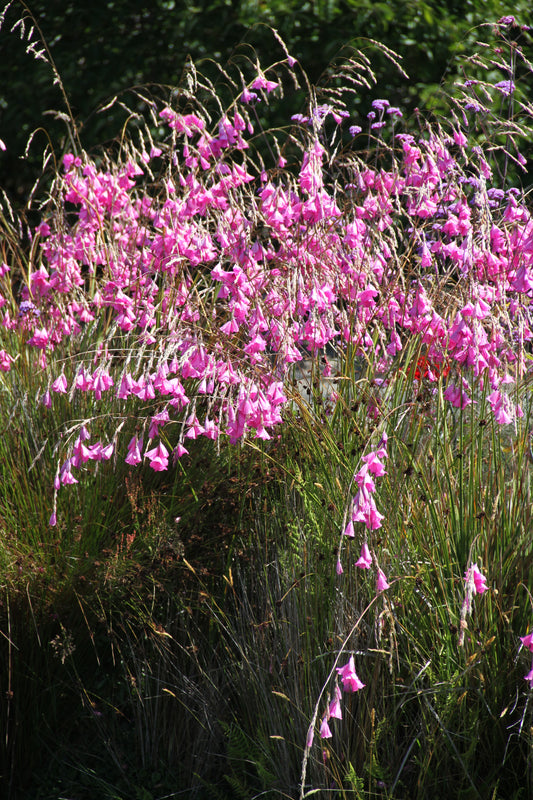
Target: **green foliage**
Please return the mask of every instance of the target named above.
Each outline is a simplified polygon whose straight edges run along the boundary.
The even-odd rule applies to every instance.
[[[352,764],[348,762],[348,766],[345,777],[345,780],[353,794],[354,798],[357,800],[364,797],[364,782],[362,778],[358,776]]]
[[[227,757],[229,772],[223,776],[231,788],[233,796],[247,800],[251,791],[265,793],[272,785],[276,777],[263,765],[264,752],[256,739],[248,737],[238,725],[226,724],[222,726],[227,742]]]

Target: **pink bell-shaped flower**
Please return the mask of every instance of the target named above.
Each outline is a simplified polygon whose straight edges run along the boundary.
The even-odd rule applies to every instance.
[[[320,730],[320,738],[331,738],[332,734],[328,722],[327,715],[325,713],[321,723]]]
[[[362,545],[359,559],[355,562],[355,566],[364,569],[370,569],[372,562],[371,554],[366,540]]]
[[[343,685],[343,690],[351,692],[357,692],[365,686],[356,674],[354,660],[353,656],[350,656],[348,663],[343,668],[337,668],[337,671],[341,678]]]
[[[384,591],[389,588],[389,583],[388,585],[387,579],[383,571],[379,567],[378,570],[376,584],[376,589],[377,593]]]
[[[145,456],[150,459],[150,467],[156,471],[162,471],[168,469],[168,458],[169,454],[164,444],[160,443],[158,446],[150,450],[146,451]]]

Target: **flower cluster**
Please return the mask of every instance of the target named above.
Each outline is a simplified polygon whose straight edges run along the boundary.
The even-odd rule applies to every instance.
[[[96,401],[111,394],[121,403],[116,424],[136,415],[139,404],[150,410],[145,453],[132,445],[123,456],[130,465],[146,460],[154,470],[164,470],[186,450],[185,440],[226,434],[233,443],[247,436],[269,439],[287,400],[283,385],[294,364],[331,346],[372,357],[383,375],[402,350],[407,336],[418,336],[426,349],[416,373],[432,383],[447,375],[446,399],[461,409],[472,402],[473,381],[486,383],[495,417],[501,425],[512,422],[523,413],[504,388],[530,368],[523,349],[533,336],[529,320],[529,299],[533,286],[533,219],[518,192],[490,189],[491,169],[479,148],[468,149],[465,136],[395,134],[398,157],[393,168],[375,168],[352,158],[347,182],[338,181],[334,193],[329,186],[330,155],[313,130],[303,131],[302,156],[295,178],[281,169],[257,172],[246,155],[251,124],[239,110],[223,115],[212,132],[205,116],[163,108],[161,117],[183,149],[152,147],[105,170],[85,157],[67,155],[58,188],[60,202],[70,209],[68,227],[54,211],[35,229],[41,261],[22,288],[17,314],[4,305],[3,326],[24,331],[45,377],[53,367],[55,350],[83,335],[88,325],[106,324],[107,337],[98,351],[51,378],[42,398],[51,406],[54,394],[91,393]],[[359,487],[346,535],[357,520],[372,530],[379,528],[382,518],[373,501],[373,476],[381,474],[379,453],[357,477]],[[453,271],[466,295],[446,307],[434,275],[446,280]],[[166,160],[171,165],[161,193],[150,192],[150,164]],[[407,283],[397,270],[403,252],[418,253],[418,279]],[[315,113],[342,125],[347,114],[322,105]],[[275,90],[274,82],[258,77],[249,86],[265,97]],[[168,415],[158,430],[150,424],[152,414]],[[386,101],[379,101],[372,113],[389,116]],[[2,350],[1,370],[12,367],[12,356]],[[165,432],[172,423],[179,434],[172,442]],[[124,341],[125,359],[116,351],[116,339]],[[73,441],[64,463],[72,458]],[[380,416],[375,404],[368,412]]]
[[[321,719],[319,732],[321,738],[331,738],[333,735],[329,724],[329,720],[334,719],[342,720],[342,710],[341,705],[342,693],[337,681],[334,687],[333,699],[328,702],[328,706]],[[353,654],[344,667],[337,667],[336,671],[342,682],[342,687],[345,692],[354,693],[364,688],[365,684],[361,681],[355,670],[355,664]],[[306,747],[310,748],[313,742],[314,728],[311,725],[308,734]]]
[[[268,439],[281,420],[287,397],[283,386],[295,363],[332,347],[372,358],[382,375],[402,353],[407,337],[418,337],[425,349],[414,376],[434,383],[446,376],[445,398],[459,409],[471,404],[474,383],[485,386],[497,422],[510,424],[523,412],[505,389],[532,367],[524,353],[532,334],[529,299],[533,288],[533,220],[521,192],[492,185],[492,170],[479,144],[470,148],[463,130],[431,131],[424,137],[394,132],[394,159],[388,168],[366,164],[356,155],[337,164],[316,132],[328,117],[338,127],[350,123],[346,109],[328,103],[309,110],[313,125],[300,128],[301,160],[287,172],[281,155],[274,170],[257,169],[247,153],[252,126],[245,109],[254,92],[267,102],[277,84],[258,72],[230,115],[225,113],[212,128],[206,115],[163,108],[159,117],[172,133],[173,143],[130,152],[106,169],[84,156],[67,155],[57,185],[59,210],[51,211],[34,230],[39,261],[21,289],[18,308],[12,309],[2,295],[3,326],[23,331],[48,382],[42,400],[50,407],[54,394],[88,393],[97,401],[111,395],[118,401],[117,428],[126,418],[136,418],[140,404],[147,410],[144,454],[121,447],[111,431],[117,452],[131,465],[146,460],[155,470],[164,470],[186,450],[187,439],[225,435],[234,443],[246,436]],[[379,475],[379,459],[361,475],[347,534],[356,520],[375,531],[382,522],[372,498],[372,475]],[[100,350],[69,364],[63,360],[61,374],[53,376],[54,353],[99,324],[105,332]],[[399,116],[386,100],[378,100],[370,113],[384,121]],[[153,164],[167,165],[166,180],[153,192],[149,178]],[[407,252],[414,261],[417,279],[409,279],[397,269]],[[448,305],[439,283],[449,285],[452,275],[459,294]],[[13,368],[12,355],[2,350],[1,370]],[[168,416],[156,432],[149,419],[162,412]],[[338,176],[334,192],[329,177],[333,168]],[[380,417],[375,403],[368,412]],[[170,425],[179,436],[169,438]]]
[[[370,452],[362,458],[363,464],[354,475],[353,480],[358,487],[358,491],[352,500],[349,513],[349,519],[343,531],[343,535],[353,539],[355,535],[354,523],[363,522],[370,532],[380,528],[383,516],[377,509],[373,495],[376,490],[374,478],[384,476],[386,472],[383,459],[387,457],[386,447],[388,438],[385,432],[381,439],[378,449]],[[363,569],[369,569],[372,565],[373,558],[366,537],[362,545],[359,558],[354,565]],[[379,593],[389,588],[385,574],[379,566],[374,554],[374,559],[376,563],[376,591]],[[337,574],[342,574],[343,570],[340,558],[340,546],[337,564]]]

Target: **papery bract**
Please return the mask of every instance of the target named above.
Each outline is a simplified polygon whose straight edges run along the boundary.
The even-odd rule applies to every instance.
[[[340,688],[336,684],[334,691],[334,696],[329,705],[328,714],[330,718],[342,719],[342,712],[340,702],[342,696]]]
[[[314,737],[314,729],[313,725],[310,725],[308,729],[306,740],[306,749],[310,749],[313,743]]]

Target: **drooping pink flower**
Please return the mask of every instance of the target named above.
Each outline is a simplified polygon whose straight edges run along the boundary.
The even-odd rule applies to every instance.
[[[354,499],[352,518],[353,521],[357,521],[364,522],[366,526],[369,530],[376,530],[380,528],[383,515],[377,510],[374,499],[371,494],[372,489],[370,490],[364,486],[359,490]]]
[[[165,471],[168,467],[168,460],[169,454],[164,444],[160,442],[155,448],[145,452],[145,458],[150,458],[150,467],[156,471]]]
[[[158,434],[159,427],[169,420],[169,414],[166,408],[160,412],[154,415],[151,419],[149,429],[148,438],[151,439],[155,438]]]
[[[204,436],[212,440],[216,440],[220,433],[218,425],[214,420],[210,420],[207,416],[204,421],[203,430],[204,428]]]
[[[81,441],[85,441],[89,439],[90,439],[90,434],[86,426],[82,425],[80,429],[79,436],[79,440]]]
[[[200,423],[196,415],[197,414],[193,414],[187,419],[186,424],[190,426],[185,434],[186,438],[196,439],[199,436],[204,433],[204,427]]]
[[[468,584],[471,580],[473,587],[473,594],[483,594],[488,588],[486,584],[488,579],[481,573],[477,564],[472,564],[465,573],[464,579]]]
[[[114,385],[114,381],[108,373],[104,371],[95,371],[95,373],[91,376],[92,386],[96,399],[101,400],[102,392],[106,391]]]
[[[141,452],[140,451],[142,447],[143,439],[141,436],[140,438],[133,436],[130,441],[128,445],[128,454],[125,459],[126,463],[132,466],[139,464],[142,460]]]
[[[368,544],[366,541],[362,544],[360,556],[358,560],[355,564],[355,566],[364,569],[369,569],[372,564],[372,559]]]
[[[6,372],[10,371],[14,358],[10,355],[4,350],[0,350],[0,371],[4,371]]]
[[[532,653],[533,651],[533,630],[532,632],[526,635],[527,636],[520,637],[524,647],[528,648]]]
[[[470,405],[471,401],[465,391],[453,384],[449,384],[444,392],[444,398],[446,399],[455,407],[463,409]]]
[[[90,391],[93,387],[93,383],[91,374],[87,372],[83,367],[77,374],[74,382],[76,388],[82,391]]]
[[[94,460],[100,461],[105,460],[109,460],[114,452],[114,443],[109,443],[108,445],[104,445],[103,446],[101,442],[97,442],[89,448],[90,453],[90,457]]]
[[[327,714],[324,714],[321,724],[320,729],[320,738],[332,738],[332,733],[328,723]]]
[[[385,575],[381,568],[378,568],[377,576],[376,581],[376,588],[377,594],[390,588]]]
[[[183,444],[179,443],[176,447],[173,452],[173,456],[174,460],[175,461],[190,452],[185,448]]]
[[[353,520],[349,520],[343,532],[343,535],[353,538],[355,535],[353,524]]]
[[[60,485],[66,485],[78,483],[77,479],[73,475],[71,471],[72,459],[68,458],[62,466],[60,473]]]
[[[76,440],[73,449],[73,454],[71,460],[72,466],[78,467],[91,459],[91,453],[89,449],[83,442],[81,436]]]
[[[258,100],[258,96],[256,92],[251,91],[245,87],[240,97],[241,102],[246,103],[244,104],[252,103]],[[260,102],[260,97],[259,100]]]
[[[496,421],[500,424],[509,424],[514,421],[510,413],[511,409],[508,395],[497,390],[496,390],[487,397],[493,411]]]
[[[366,463],[368,467],[369,472],[377,476],[382,476],[386,474],[385,468],[383,464],[380,460],[378,456],[378,452],[371,452],[367,455],[362,457],[362,461]]]
[[[54,392],[61,393],[66,393],[68,387],[66,378],[64,374],[62,374],[53,382],[51,387]]]
[[[49,343],[49,334],[47,330],[43,328],[42,329],[36,328],[34,332],[32,337],[27,342],[28,345],[43,349],[46,348]]]
[[[357,692],[365,686],[356,674],[354,660],[353,656],[350,656],[349,660],[345,666],[341,668],[336,668],[339,675],[340,675],[343,685],[343,690],[351,692]]]
[[[275,89],[279,84],[273,81],[269,81],[264,75],[260,74],[257,78],[256,77],[250,86],[254,89],[265,89],[269,93]]]
[[[455,144],[462,148],[466,147],[467,142],[467,138],[462,131],[458,130],[454,130],[453,136]]]
[[[63,159],[63,164],[66,171],[70,170],[72,166],[78,167],[81,166],[81,160],[79,157],[75,157],[73,154],[67,153]]]

